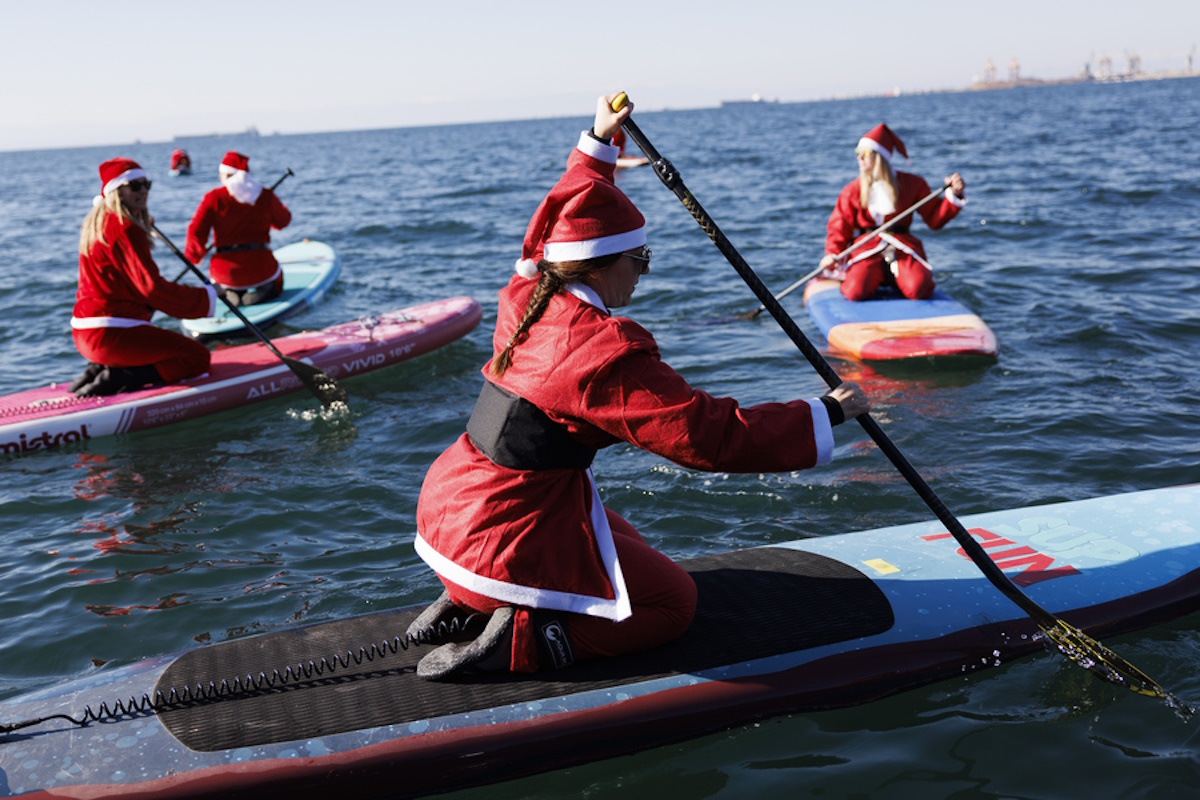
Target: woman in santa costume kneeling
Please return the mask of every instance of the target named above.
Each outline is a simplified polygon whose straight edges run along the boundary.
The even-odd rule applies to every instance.
[[[283,273],[270,247],[270,230],[285,228],[291,222],[291,213],[270,188],[263,186],[249,175],[248,156],[229,150],[218,167],[221,186],[208,192],[199,205],[188,228],[184,254],[197,265],[207,251],[209,235],[213,235],[215,251],[209,262],[210,278],[234,306],[250,305],[271,300],[283,291]]]
[[[69,387],[78,396],[107,395],[181,380],[207,372],[211,355],[205,346],[181,334],[151,325],[150,320],[154,310],[182,319],[213,316],[217,296],[211,287],[189,287],[164,280],[152,257],[149,235],[153,222],[146,205],[151,182],[138,164],[130,159],[115,158],[99,166],[102,190],[82,225],[77,296],[71,323],[75,347],[91,364]]]
[[[828,222],[824,256],[819,265],[831,274],[842,278],[841,291],[847,299],[858,301],[871,298],[882,284],[895,284],[907,299],[926,299],[932,295],[935,284],[921,241],[909,232],[911,218],[907,217],[871,239],[861,243],[839,263],[838,257],[855,238],[882,225],[929,194],[930,188],[924,179],[916,175],[892,170],[891,160],[896,151],[907,159],[905,145],[887,125],[879,124],[861,138],[855,151],[860,174],[840,192]],[[939,229],[952,219],[966,202],[964,181],[957,172],[945,179],[946,190],[940,200],[922,205],[917,211],[932,230]]]
[[[417,674],[434,680],[467,668],[528,672],[565,667],[575,660],[646,650],[681,635],[691,623],[697,591],[688,573],[645,543],[628,522],[602,506],[590,465],[597,450],[624,440],[691,469],[735,472],[792,471],[829,461],[833,444],[831,425],[866,412],[869,403],[857,385],[848,382],[824,397],[746,407],[695,389],[661,360],[654,338],[634,321],[612,315],[612,309],[627,305],[650,260],[642,215],[613,182],[618,149],[609,142],[633,106],[612,112],[609,97],[599,99],[593,129],[582,134],[562,177],[537,209],[527,229],[517,273],[500,293],[493,357],[483,369],[485,384],[464,434],[433,463],[424,481],[417,510],[416,552],[436,571],[447,591],[409,627],[413,638],[434,639],[470,619],[490,615],[477,637],[440,644],[420,660]]]

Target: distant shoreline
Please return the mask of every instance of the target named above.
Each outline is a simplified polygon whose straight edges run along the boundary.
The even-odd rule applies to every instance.
[[[1200,71],[1174,70],[1149,73],[1140,73],[1099,76],[1087,74],[1078,75],[1073,77],[1056,79],[1022,78],[1012,81],[994,81],[990,82],[976,81],[968,89],[974,91],[1035,86],[1089,83],[1107,84],[1195,77],[1200,76]]]
[[[898,87],[889,91],[839,95],[805,100],[789,101],[774,97],[766,98],[754,95],[749,98],[720,101],[719,108],[764,105],[775,105],[887,97],[913,96],[999,90],[1006,89],[1081,84],[1112,84],[1200,77],[1200,71],[1174,70],[1144,73],[1108,75],[1101,77],[1085,74],[1062,78],[1045,79],[1033,77],[1002,81],[990,81],[976,80],[970,86],[927,89],[902,89]]]
[[[1200,70],[1174,70],[1098,77],[1086,75],[1046,79],[1031,77],[1008,81],[974,81],[970,86],[923,89],[902,89],[897,87],[890,91],[876,91],[800,99],[785,99],[778,97],[763,97],[759,95],[720,101],[711,106],[645,108],[643,113],[721,108],[744,108],[748,106],[778,106],[848,100],[959,93],[1008,89],[1079,84],[1114,84],[1173,79],[1200,78]],[[203,142],[244,137],[306,135],[348,132],[352,130],[370,131],[468,125],[488,125],[496,123],[570,118],[579,114],[538,116],[520,119],[487,119],[388,125],[353,129],[319,129],[261,134],[254,125],[241,131],[182,134],[175,134],[169,139],[140,140],[123,142],[60,144],[48,146],[22,146],[0,149],[0,154],[37,152],[58,150],[124,147],[128,145],[198,145]]]
[[[1019,78],[1015,80],[993,81],[975,80],[967,87],[921,90],[895,90],[872,96],[879,97],[891,97],[979,91],[990,91],[1006,89],[1080,84],[1113,84],[1200,77],[1200,71],[1173,70],[1160,72],[1109,75],[1101,77],[1088,74],[1082,74],[1070,77],[1045,79],[1033,77]]]

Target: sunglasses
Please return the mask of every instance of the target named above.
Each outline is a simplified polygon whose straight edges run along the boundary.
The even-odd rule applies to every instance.
[[[138,192],[151,190],[150,189],[152,185],[152,181],[145,179],[138,179],[125,185],[132,191]]]
[[[867,150],[856,150],[855,155],[860,158],[866,158],[871,155],[875,151]]]
[[[636,255],[629,253],[624,253],[624,255],[634,260],[642,263],[643,269],[647,267],[651,259],[652,253],[651,249],[647,246],[643,246],[642,249],[641,255]]]

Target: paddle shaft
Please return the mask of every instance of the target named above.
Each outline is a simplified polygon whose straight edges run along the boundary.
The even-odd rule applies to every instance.
[[[268,188],[273,191],[280,186],[287,177],[294,175],[294,173],[289,167],[281,177]],[[172,282],[177,282],[185,276],[190,270],[185,269],[176,276]],[[205,255],[212,246],[211,246],[205,248]],[[189,265],[192,262],[188,261]]]
[[[255,325],[232,303],[219,291],[217,294],[233,314],[275,355],[279,358],[322,403],[327,405],[337,401],[345,402],[346,393],[334,379],[316,367],[285,356],[261,330]],[[153,223],[151,227],[155,235],[167,245],[172,251],[205,285],[212,286],[212,282],[160,231]]]
[[[286,358],[260,329],[256,326],[234,305],[227,300],[222,294],[218,293],[218,295],[234,315],[266,345],[274,353],[282,360],[286,360]],[[187,271],[193,272],[205,285],[212,286],[212,282],[200,271],[196,265],[192,264],[180,250],[158,229],[157,225],[152,225],[153,230],[159,239],[163,241],[187,266]]]
[[[861,245],[883,232],[945,191],[950,184],[946,184],[934,190],[928,195],[899,214],[878,227],[862,236],[849,246],[834,257],[839,261]],[[790,294],[820,273],[824,268],[818,267],[794,283],[778,294],[774,295],[776,300],[780,300]],[[760,305],[755,311],[750,314],[750,318],[757,317],[762,311],[766,309],[765,305]]]
[[[658,177],[679,199],[752,291],[810,363],[831,388],[835,388],[843,382],[820,352],[815,348],[686,187],[676,169],[659,154],[631,118],[626,118],[621,125],[650,161]],[[992,584],[1043,627],[1056,625],[1056,618],[1024,594],[994,562],[923,479],[898,448],[867,413],[856,418],[860,424],[962,547],[967,556],[977,565]]]

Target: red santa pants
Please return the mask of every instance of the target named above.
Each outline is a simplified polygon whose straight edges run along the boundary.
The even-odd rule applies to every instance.
[[[848,300],[857,301],[870,299],[890,275],[891,267],[879,253],[851,265],[847,270],[840,289]],[[930,270],[906,252],[897,250],[895,284],[907,299],[927,299],[932,295],[935,285]]]
[[[630,524],[607,508],[607,515],[632,607],[632,615],[621,622],[579,614],[562,613],[576,660],[619,655],[647,650],[676,638],[688,628],[694,615],[697,601],[696,587],[690,575],[669,558],[648,545]],[[538,661],[531,610],[519,609],[515,616],[512,671],[527,672],[537,671]],[[454,603],[490,614],[504,604],[446,583],[447,590]]]
[[[282,276],[278,262],[270,248],[229,253],[216,253],[210,258],[209,268],[210,280],[226,288],[247,289],[259,286],[271,280],[273,276],[279,278],[279,288],[282,289]]]
[[[181,334],[151,325],[140,325],[132,327],[106,327],[73,330],[73,339],[78,352],[90,362],[113,367],[135,367],[153,365],[165,383],[170,384],[204,373],[209,369],[211,354],[204,345]]]

